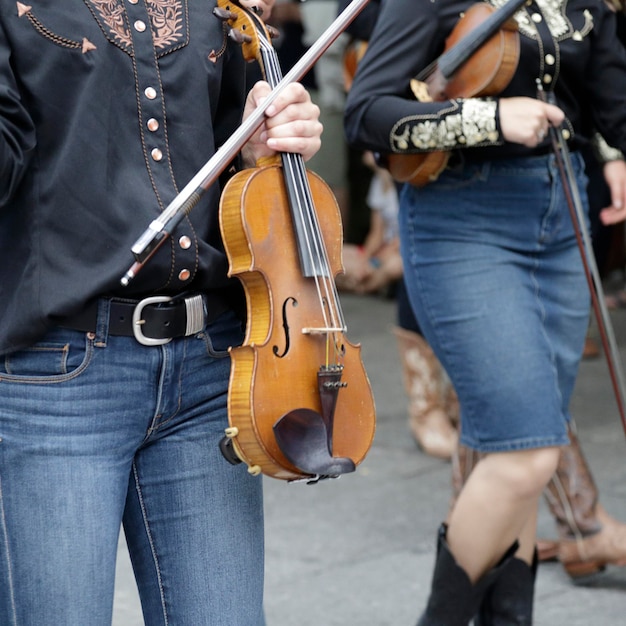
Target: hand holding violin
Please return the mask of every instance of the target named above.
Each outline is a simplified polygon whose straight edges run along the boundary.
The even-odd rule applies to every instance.
[[[540,100],[527,97],[512,97],[510,98],[500,98],[499,105],[500,126],[503,137],[508,141],[524,145],[531,148],[535,147],[542,142],[548,133],[549,126],[558,127],[563,121],[565,113],[558,107]]]
[[[301,154],[306,162],[320,149],[323,126],[319,121],[319,108],[313,103],[307,90],[300,83],[292,83],[285,88],[279,97],[267,108],[265,121],[259,130],[252,137],[243,149],[244,162],[248,165],[254,165],[259,158],[272,155],[277,152],[289,152]],[[270,84],[260,80],[249,92],[244,113],[244,120],[254,110],[271,91]]]

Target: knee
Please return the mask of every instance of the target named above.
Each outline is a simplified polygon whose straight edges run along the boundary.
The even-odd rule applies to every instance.
[[[540,492],[546,486],[556,471],[561,450],[555,447],[534,450],[530,455],[529,470],[533,478]]]
[[[556,470],[561,448],[551,447],[505,453],[493,455],[494,470],[500,478],[508,484],[510,490],[516,497],[524,499],[538,497],[552,477]]]

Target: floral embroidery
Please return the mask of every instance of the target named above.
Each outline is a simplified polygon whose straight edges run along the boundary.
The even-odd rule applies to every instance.
[[[392,130],[390,139],[394,152],[401,152],[412,150],[426,151],[452,149],[462,145],[468,147],[479,145],[493,145],[497,143],[499,138],[496,123],[496,115],[497,103],[491,100],[470,99],[453,101],[452,108],[440,112],[440,117],[436,120],[413,117],[402,119]]]
[[[183,0],[147,0],[146,5],[147,11],[150,18],[151,28],[153,35],[155,48],[161,50],[174,44],[183,43],[185,38],[184,27],[184,11]],[[121,0],[86,0],[96,10],[114,42],[122,48],[128,51],[132,50],[132,39],[127,20],[124,4]]]
[[[124,49],[132,49],[132,44],[131,37],[126,22],[124,5],[118,0],[88,0],[99,13],[104,23],[108,28],[116,43]]]
[[[147,8],[151,21],[154,35],[155,47],[159,49],[181,40],[182,36],[183,15],[182,2],[179,0],[149,0],[147,4]]]
[[[558,41],[570,38],[580,40],[588,34],[593,29],[593,18],[589,11],[584,11],[585,22],[582,28],[576,30],[566,16],[567,0],[534,0],[547,24],[553,38]],[[514,16],[518,24],[519,32],[532,39],[539,39],[538,32],[527,7],[523,7]],[[508,0],[489,0],[492,5],[498,8],[506,4]]]
[[[619,160],[624,161],[624,155],[620,150],[609,145],[599,133],[595,133],[592,139],[592,147],[596,156],[601,163],[606,163],[612,161]]]

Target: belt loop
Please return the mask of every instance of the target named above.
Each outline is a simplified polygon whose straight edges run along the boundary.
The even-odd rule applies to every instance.
[[[187,319],[185,336],[188,336],[196,334],[204,330],[207,318],[207,308],[204,294],[199,294],[185,298],[186,315]]]
[[[110,314],[110,310],[111,300],[107,298],[100,298],[98,302],[98,308],[96,326],[96,332],[95,343],[101,347],[105,347],[107,343]]]

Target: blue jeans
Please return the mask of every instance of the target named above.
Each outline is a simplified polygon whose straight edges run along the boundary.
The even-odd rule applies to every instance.
[[[407,290],[420,327],[453,382],[461,404],[461,441],[466,445],[486,453],[567,444],[568,407],[575,382],[590,312],[590,296],[559,174],[552,155],[469,164],[445,170],[436,182],[419,189],[406,185],[401,196],[401,245]],[[578,186],[586,209],[584,165],[579,155],[572,156]]]
[[[204,332],[156,347],[145,347],[129,337],[109,337],[101,315],[97,334],[56,328],[34,347],[5,357],[0,366],[0,625],[5,626],[102,626],[111,624],[118,535],[123,523],[147,625],[259,626],[263,624],[263,524],[261,480],[250,476],[244,465],[232,466],[222,458],[218,444],[227,425],[226,399],[230,362],[225,348],[242,342],[240,322],[231,314],[224,314]]]

